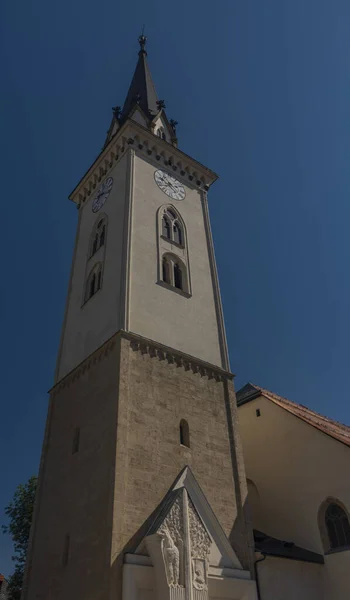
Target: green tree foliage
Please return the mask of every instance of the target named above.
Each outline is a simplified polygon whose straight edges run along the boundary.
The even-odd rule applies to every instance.
[[[26,557],[28,547],[30,530],[32,519],[36,488],[37,484],[37,477],[33,476],[24,484],[20,484],[17,488],[11,501],[5,509],[5,513],[9,520],[8,525],[2,525],[3,533],[7,533],[11,536],[16,554],[12,557],[16,564],[14,573],[10,576],[8,584],[8,592],[9,600],[20,600],[21,591],[22,589],[24,572]]]

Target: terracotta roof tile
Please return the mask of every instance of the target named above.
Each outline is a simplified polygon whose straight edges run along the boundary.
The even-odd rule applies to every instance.
[[[255,398],[259,395],[263,396],[315,428],[350,447],[350,427],[322,415],[310,409],[303,405],[293,402],[257,385],[249,383],[237,392],[237,402],[239,406]]]

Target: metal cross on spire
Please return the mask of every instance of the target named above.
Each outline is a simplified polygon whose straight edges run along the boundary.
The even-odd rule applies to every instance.
[[[138,39],[140,46],[140,54],[142,53],[147,54],[145,47],[147,41],[147,37],[144,34],[145,25],[143,25],[141,34]]]

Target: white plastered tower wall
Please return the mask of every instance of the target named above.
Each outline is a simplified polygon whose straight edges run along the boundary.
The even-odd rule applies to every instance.
[[[221,304],[208,214],[206,190],[190,183],[187,170],[187,179],[176,173],[185,190],[185,198],[180,201],[172,200],[160,190],[155,181],[154,174],[159,169],[169,171],[168,160],[162,148],[170,145],[165,141],[156,138],[152,141],[156,148],[151,155],[127,144],[127,139],[142,139],[139,131],[145,128],[130,120],[124,133],[117,134],[114,143],[124,148],[124,152],[116,164],[106,170],[102,182],[109,177],[113,178],[112,190],[101,211],[107,218],[106,248],[99,250],[103,257],[98,254],[89,259],[92,232],[99,215],[92,212],[93,194],[80,204],[78,230],[57,369],[57,379],[64,376],[120,329],[133,332],[202,359],[208,363],[228,369],[228,359]],[[159,225],[158,212],[160,208],[173,204],[185,225],[188,260],[188,276],[191,283],[191,294],[185,297],[160,285],[159,260]],[[88,301],[84,303],[84,291],[90,269],[100,258],[104,258],[102,289]],[[181,255],[175,245],[169,243],[169,252]],[[79,195],[80,187],[73,198]]]
[[[57,372],[57,380],[62,378],[121,328],[122,285],[123,277],[123,243],[125,231],[124,222],[125,209],[130,183],[127,153],[108,171],[108,176],[113,178],[113,185],[109,198],[100,212],[96,214],[91,209],[94,195],[86,204],[80,205],[75,249],[72,267],[66,310],[62,332],[61,346],[58,357]],[[86,303],[85,290],[90,270],[99,261],[103,261],[102,289]],[[96,223],[101,217],[101,213],[107,217],[106,242],[90,259],[91,237]],[[108,177],[99,177],[101,182]],[[96,190],[101,183],[97,181]]]
[[[134,162],[134,184],[131,239],[129,330],[202,359],[209,363],[224,367],[220,345],[219,326],[215,302],[215,287],[212,276],[209,252],[210,242],[206,228],[203,202],[206,201],[201,192],[185,184],[186,196],[182,201],[171,200],[156,186],[154,176],[155,170],[162,167],[136,154]],[[157,239],[161,234],[157,220],[158,211],[161,207],[173,205],[181,216],[186,228],[186,238],[188,257],[188,274],[191,284],[191,294],[188,298],[159,285],[161,281]],[[181,257],[181,253],[175,244],[166,241],[161,247]]]

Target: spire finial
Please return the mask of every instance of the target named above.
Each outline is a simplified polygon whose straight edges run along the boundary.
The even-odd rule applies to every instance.
[[[138,39],[140,46],[140,50],[139,54],[147,54],[145,47],[147,41],[147,37],[144,34],[144,32],[145,26],[143,25],[141,34]]]

